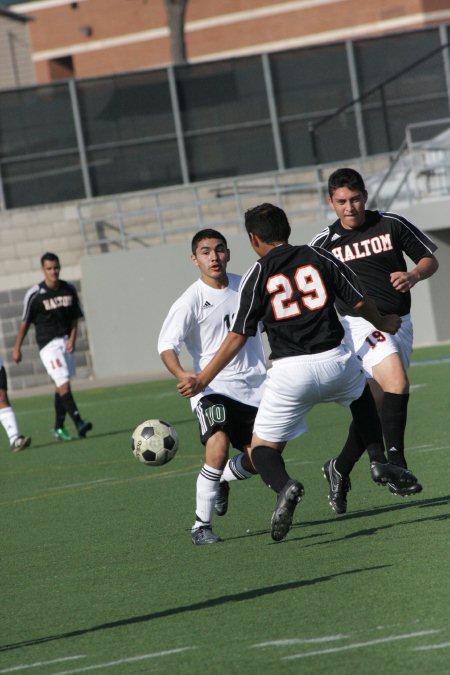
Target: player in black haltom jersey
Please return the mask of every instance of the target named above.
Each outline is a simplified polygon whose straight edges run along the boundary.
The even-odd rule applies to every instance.
[[[386,463],[380,423],[373,398],[357,358],[342,342],[344,332],[334,307],[335,300],[339,298],[380,329],[394,334],[401,324],[398,315],[381,316],[356,276],[347,266],[325,251],[307,246],[293,246],[289,244],[290,227],[284,210],[270,204],[263,204],[246,212],[245,225],[254,251],[261,257],[244,276],[241,282],[239,304],[230,331],[215,356],[200,373],[187,373],[177,386],[181,394],[190,397],[202,390],[238,352],[249,337],[255,335],[259,321],[263,322],[269,341],[273,366],[268,372],[265,388],[255,422],[250,454],[254,466],[264,482],[279,495],[272,518],[272,538],[276,541],[282,540],[289,530],[296,505],[303,495],[303,485],[288,475],[281,455],[287,441],[306,432],[305,414],[318,402],[336,402],[350,407],[356,427],[371,460],[371,478],[378,483],[393,481],[404,487],[417,482],[411,471]],[[345,473],[353,458],[339,457],[338,469]]]
[[[409,393],[409,384],[406,371],[409,365],[412,350],[413,330],[410,315],[411,298],[410,289],[418,282],[431,276],[438,269],[438,262],[433,254],[437,247],[426,235],[399,214],[366,210],[367,192],[361,175],[353,169],[341,168],[331,174],[328,182],[329,202],[338,217],[334,223],[315,236],[310,245],[322,247],[344,262],[356,273],[383,314],[395,313],[401,316],[402,324],[395,336],[379,330],[363,318],[355,317],[353,310],[338,299],[336,305],[346,332],[345,339],[361,360],[380,414],[389,461],[406,468],[404,441]],[[324,474],[331,486],[344,480],[344,487],[349,484],[348,476],[338,476],[334,469],[334,459],[323,466]],[[403,488],[394,484],[389,485],[390,491],[403,497],[422,491],[420,483]],[[347,440],[347,451],[362,446],[353,424]],[[404,253],[415,263],[415,267],[408,272]]]
[[[55,426],[52,433],[60,440],[68,441],[73,439],[63,426],[67,412],[74,422],[79,437],[83,438],[92,428],[92,423],[84,421],[81,417],[71,391],[70,379],[75,373],[75,349],[78,321],[83,315],[77,292],[73,285],[59,278],[60,270],[59,258],[53,253],[47,252],[41,258],[41,264],[44,280],[27,291],[24,302],[24,309],[13,353],[13,359],[17,364],[22,360],[21,346],[31,324],[35,326],[36,339],[40,352],[40,356],[48,374],[55,384]]]

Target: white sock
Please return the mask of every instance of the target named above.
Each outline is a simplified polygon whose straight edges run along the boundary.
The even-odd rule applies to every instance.
[[[219,481],[222,474],[222,470],[215,469],[205,464],[198,475],[196,489],[196,520],[192,529],[195,529],[206,524],[210,525],[212,518],[216,498],[219,485]]]
[[[11,406],[6,408],[0,408],[0,422],[4,428],[8,436],[10,444],[13,444],[14,442],[20,434],[19,433],[16,416]]]
[[[244,469],[242,465],[242,461],[244,457],[244,453],[241,453],[228,460],[226,465],[222,476],[222,480],[229,482],[235,480],[243,480],[251,478],[254,474]]]

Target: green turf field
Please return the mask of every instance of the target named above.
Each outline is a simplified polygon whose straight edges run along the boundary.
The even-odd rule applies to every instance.
[[[412,385],[407,436],[410,465],[425,487],[421,495],[403,500],[371,482],[366,458],[355,468],[347,515],[336,516],[327,504],[327,485],[320,472],[323,462],[338,451],[346,435],[350,412],[335,405],[318,406],[309,417],[310,432],[288,446],[284,454],[290,474],[304,482],[306,494],[295,514],[295,525],[282,543],[271,542],[270,519],[276,497],[257,478],[232,484],[228,515],[215,521],[214,530],[226,540],[214,546],[194,547],[190,540],[196,476],[203,460],[195,421],[187,401],[177,395],[174,380],[75,392],[82,414],[95,425],[88,439],[63,444],[50,438],[54,403],[49,395],[14,400],[22,431],[33,434],[33,448],[18,454],[11,453],[1,428],[1,520],[0,673],[40,674],[84,673],[257,674],[301,673],[334,675],[443,674],[450,670],[448,531],[450,425],[449,421],[450,363],[450,346],[416,351],[410,373]],[[139,422],[151,417],[170,419],[180,434],[180,448],[173,462],[154,469],[137,463],[130,451],[130,432]]]

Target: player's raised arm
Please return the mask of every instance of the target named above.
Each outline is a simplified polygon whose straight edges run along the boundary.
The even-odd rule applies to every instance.
[[[178,392],[185,397],[191,397],[201,392],[236,355],[244,345],[247,339],[246,336],[230,331],[218,350],[215,355],[204,369],[194,378],[191,373],[188,373],[186,378],[177,385]]]

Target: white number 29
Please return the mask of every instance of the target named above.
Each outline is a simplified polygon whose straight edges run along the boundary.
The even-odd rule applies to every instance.
[[[281,320],[297,316],[301,314],[301,309],[298,301],[292,301],[294,291],[290,279],[282,273],[273,276],[268,279],[266,286],[268,293],[273,296],[271,299],[271,303],[276,320]],[[301,300],[304,306],[311,310],[316,310],[322,308],[326,303],[328,296],[321,276],[318,270],[309,264],[301,267],[297,268],[294,277],[297,288],[303,294]]]

